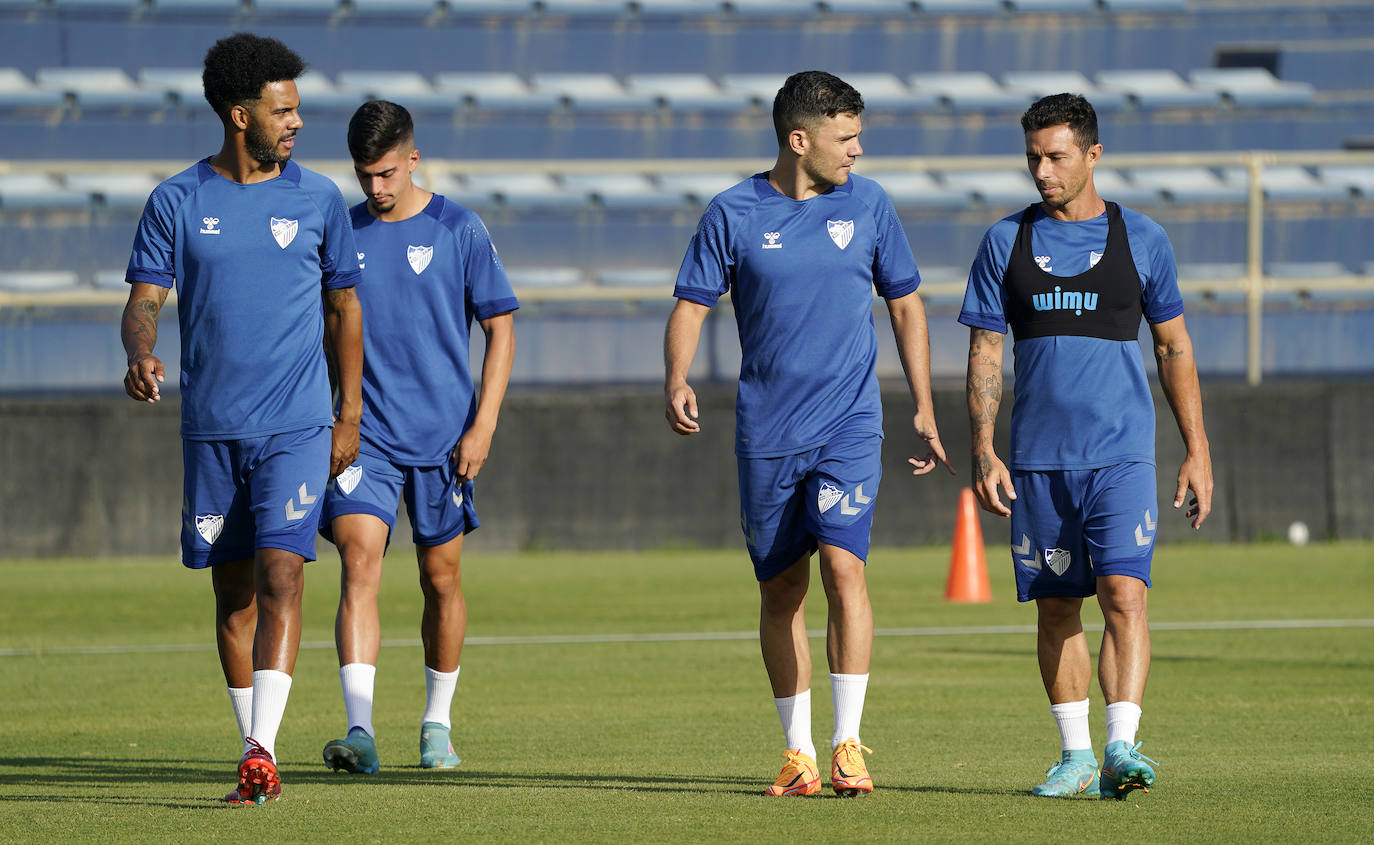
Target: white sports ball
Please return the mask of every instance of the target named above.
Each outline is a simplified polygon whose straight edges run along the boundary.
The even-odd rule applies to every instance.
[[[1290,542],[1296,546],[1305,546],[1309,540],[1310,533],[1307,525],[1301,521],[1294,521],[1289,525],[1287,535]]]

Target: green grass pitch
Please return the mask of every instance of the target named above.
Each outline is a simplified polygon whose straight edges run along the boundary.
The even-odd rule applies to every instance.
[[[1151,597],[1155,657],[1141,727],[1142,751],[1161,763],[1156,789],[1121,802],[1037,799],[1026,794],[1059,750],[1034,663],[1033,610],[1015,603],[1003,546],[989,539],[994,602],[965,607],[942,601],[948,549],[877,549],[870,560],[870,588],[880,631],[862,732],[878,791],[866,799],[765,799],[759,794],[781,765],[781,738],[754,637],[758,596],[742,552],[488,554],[472,547],[464,567],[471,622],[455,706],[454,742],[464,762],[455,772],[418,768],[418,721],[424,703],[414,559],[399,549],[388,558],[382,597],[383,638],[375,717],[383,771],[374,777],[336,775],[322,767],[320,749],[346,728],[331,637],[339,565],[330,548],[308,569],[304,642],[279,745],[284,800],[264,807],[234,807],[215,802],[232,787],[239,744],[212,643],[213,610],[208,575],[184,570],[172,559],[3,561],[0,571],[0,841],[689,842],[837,841],[1008,842],[1374,842],[1374,544],[1160,547]],[[821,642],[815,639],[814,738],[825,748],[831,710]],[[1092,727],[1099,754],[1103,739],[1103,703],[1094,683]],[[813,577],[811,628],[825,624],[819,577]],[[1288,627],[1242,624],[1265,620],[1345,620]],[[681,633],[680,639],[621,636]]]

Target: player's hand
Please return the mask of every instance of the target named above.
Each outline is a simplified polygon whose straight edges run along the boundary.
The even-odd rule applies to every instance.
[[[699,432],[698,409],[695,393],[689,385],[684,383],[676,387],[666,390],[666,403],[665,416],[672,430],[680,435],[691,435]]]
[[[1183,506],[1187,492],[1192,489],[1193,495],[1184,514],[1191,522],[1191,526],[1197,531],[1210,515],[1213,489],[1213,480],[1210,456],[1194,456],[1190,454],[1180,468],[1173,506],[1176,510]]]
[[[163,363],[155,355],[149,354],[130,361],[124,380],[125,391],[132,399],[152,403],[160,400],[160,384],[165,381],[165,372]]]
[[[918,476],[926,474],[935,469],[939,463],[943,463],[951,475],[955,475],[956,471],[948,460],[940,440],[933,415],[927,412],[915,414],[913,421],[913,425],[917,435],[927,445],[924,456],[908,458],[908,463],[914,467],[912,475]]]
[[[360,439],[358,422],[349,422],[335,418],[332,434],[331,448],[330,479],[341,473],[356,461],[358,456]]]
[[[1017,495],[1012,485],[1010,474],[1006,466],[992,450],[982,452],[974,452],[973,457],[973,490],[982,508],[989,512],[1006,517],[1011,515],[1010,507],[1002,501],[999,495],[999,486],[1005,491],[1008,500],[1015,500]]]
[[[473,425],[460,439],[453,450],[451,459],[460,484],[476,477],[488,457],[494,431],[485,429],[478,425]]]

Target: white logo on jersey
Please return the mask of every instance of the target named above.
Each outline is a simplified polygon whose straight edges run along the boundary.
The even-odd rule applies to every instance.
[[[452,494],[452,499],[455,506],[462,507],[464,499],[461,490],[455,490]]]
[[[357,259],[359,263],[359,269],[365,269],[365,262],[364,264],[365,252],[357,252]]]
[[[842,250],[846,248],[852,239],[854,232],[854,224],[853,220],[841,221],[833,221],[827,220],[827,226],[828,234],[834,243]]]
[[[222,230],[217,227],[221,218],[207,216],[201,219],[204,227],[200,229],[200,234],[216,235],[221,234]]]
[[[414,272],[418,275],[422,273],[431,262],[433,253],[433,246],[427,246],[407,245],[407,258],[410,265]]]
[[[1044,552],[1045,564],[1057,575],[1062,576],[1071,564],[1071,553],[1067,550],[1055,548],[1054,549],[1046,548]]]
[[[781,249],[783,245],[780,243],[781,233],[773,230],[773,232],[765,232],[763,236],[765,243],[761,244],[763,249]]]
[[[346,495],[351,494],[357,486],[361,478],[363,470],[361,465],[356,464],[348,467],[336,477],[336,483],[338,488]]]
[[[285,219],[272,217],[269,222],[272,235],[281,248],[285,249],[294,239],[298,231],[298,221],[293,219]]]
[[[817,499],[817,503],[820,513],[824,513],[840,501],[844,496],[844,492],[834,485],[829,482],[824,482],[819,489]]]
[[[1098,262],[1100,261],[1103,256],[1103,252],[1090,251],[1090,268],[1095,267]]]
[[[1051,256],[1035,256],[1034,261],[1042,271],[1050,272],[1052,268],[1051,264],[1052,260]]]
[[[195,520],[196,531],[204,538],[207,543],[213,544],[219,538],[224,526],[224,516],[220,514],[209,514],[205,515],[196,515]]]

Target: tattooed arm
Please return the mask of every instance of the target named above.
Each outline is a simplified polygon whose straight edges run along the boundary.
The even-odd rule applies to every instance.
[[[1204,427],[1200,389],[1190,337],[1181,315],[1163,323],[1151,324],[1156,362],[1161,386],[1172,409],[1186,448],[1186,456],[1178,475],[1174,508],[1181,508],[1187,493],[1191,488],[1193,497],[1185,514],[1194,529],[1200,528],[1210,512],[1213,488],[1213,481],[1209,444]]]
[[[1016,499],[1008,469],[996,455],[994,447],[994,431],[1002,394],[1002,362],[1004,334],[973,327],[970,332],[970,344],[967,373],[966,392],[971,431],[973,489],[982,507],[987,511],[1004,516],[1010,516],[1010,508],[1000,500],[998,486],[1004,487],[1009,499]]]
[[[130,294],[121,320],[121,338],[127,357],[128,368],[124,380],[126,392],[132,399],[151,403],[160,400],[160,385],[165,379],[164,365],[153,353],[158,334],[158,317],[171,288],[144,282],[133,282],[130,287]]]
[[[324,290],[324,307],[328,356],[332,361],[339,398],[339,409],[333,430],[330,476],[336,476],[356,460],[359,446],[359,429],[362,413],[361,387],[363,360],[362,308],[354,286]]]

